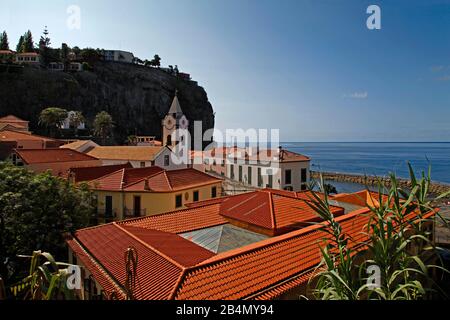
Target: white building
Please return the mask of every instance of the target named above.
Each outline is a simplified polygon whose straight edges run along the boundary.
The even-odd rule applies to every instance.
[[[70,121],[71,117],[75,115],[76,112],[74,111],[69,111],[68,114],[68,116],[64,121],[61,126],[61,129],[74,129],[83,130],[86,128],[85,123],[80,123],[77,128],[72,127]]]
[[[29,52],[27,53],[17,53],[16,56],[16,63],[21,64],[34,65],[39,66],[41,63],[41,56],[38,54],[34,52]]]
[[[174,162],[174,159],[172,150],[166,146],[97,146],[87,153],[89,155],[102,160],[102,165],[117,165],[129,163],[135,168],[140,168],[154,166],[158,166],[167,170],[174,170],[188,168],[187,164]]]
[[[134,59],[134,57],[133,53],[125,51],[117,50],[105,50],[104,53],[104,60],[107,61],[119,62],[128,63],[133,63]]]
[[[282,190],[298,191],[307,189],[310,179],[310,158],[303,155],[279,148],[275,150],[271,149],[259,150],[255,148],[247,149],[236,149],[236,152],[229,152],[227,162],[227,177],[231,179],[254,187],[263,188],[270,188]]]

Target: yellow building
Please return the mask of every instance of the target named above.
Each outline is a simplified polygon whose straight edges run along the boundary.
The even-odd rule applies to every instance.
[[[222,195],[222,180],[190,168],[177,170],[167,171],[158,166],[143,168],[125,168],[90,182],[90,184],[98,198],[98,212],[100,220],[121,220],[134,217],[149,216],[186,208],[186,204],[218,197]]]

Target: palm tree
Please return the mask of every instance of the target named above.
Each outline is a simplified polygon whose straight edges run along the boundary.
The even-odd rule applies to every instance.
[[[94,122],[94,135],[101,138],[102,140],[102,145],[106,144],[106,141],[107,137],[111,134],[114,124],[111,115],[106,112],[107,111],[102,111],[96,115]]]
[[[39,124],[45,126],[49,131],[51,137],[55,137],[56,133],[62,126],[64,122],[68,117],[68,113],[65,109],[50,107],[52,108],[47,108],[42,111],[39,117]]]
[[[70,126],[75,128],[75,131],[77,137],[78,135],[78,129],[81,124],[85,123],[85,118],[81,112],[80,111],[76,111],[72,113],[71,113],[69,117],[69,122]]]

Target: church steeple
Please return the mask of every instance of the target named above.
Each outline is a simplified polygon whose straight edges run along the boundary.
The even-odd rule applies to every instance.
[[[175,96],[172,103],[170,108],[168,114],[173,115],[177,115],[173,117],[175,117],[179,115],[183,115],[183,114],[178,98],[178,90],[175,91]]]
[[[176,138],[171,135],[178,129],[188,129],[189,123],[181,108],[178,98],[178,89],[175,93],[175,95],[168,113],[162,122],[163,134],[163,141],[164,145],[171,146],[175,146],[178,142]]]

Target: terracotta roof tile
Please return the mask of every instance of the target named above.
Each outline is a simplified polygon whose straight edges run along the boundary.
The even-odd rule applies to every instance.
[[[124,255],[128,248],[134,248],[138,256],[136,286],[134,290],[134,298],[140,300],[158,300],[169,299],[170,295],[174,290],[184,268],[191,266],[214,255],[213,253],[190,242],[177,235],[149,229],[138,228],[131,226],[120,226],[115,223],[94,228],[81,230],[75,233],[75,240],[85,248],[86,254],[81,254],[82,260],[93,274],[96,279],[106,291],[121,293],[113,283],[118,283],[120,288],[124,289],[126,280],[126,269]],[[80,250],[72,241],[68,244],[79,254]],[[97,266],[93,265],[94,261],[87,259],[86,253],[93,258]]]
[[[87,155],[73,150],[67,149],[28,149],[30,150],[22,149],[16,149],[17,155],[27,164],[50,163],[62,162],[81,161],[87,161],[98,160],[95,158]]]
[[[88,154],[101,159],[115,160],[134,161],[153,161],[158,154],[166,147],[158,146],[98,146],[91,150]]]
[[[278,191],[267,189],[239,195],[223,200],[220,211],[221,215],[267,229],[272,230],[276,233],[284,232],[289,227],[294,228],[300,224],[310,223],[320,221],[316,213],[307,205],[307,201],[302,199],[297,198],[296,193],[287,191]],[[333,213],[337,216],[345,213],[342,208],[331,206]]]
[[[128,168],[132,168],[132,164],[129,163],[122,165],[98,166],[92,167],[72,168],[71,167],[69,175],[71,175],[75,182],[85,182],[95,180],[102,177],[115,172],[122,169]]]
[[[152,216],[129,220],[125,221],[119,224],[128,225],[148,229],[152,229],[179,234],[187,232],[219,225],[226,224],[227,220],[223,217],[219,215],[220,204],[215,203],[211,204],[207,204],[199,207],[190,208],[183,210]]]
[[[120,191],[124,189],[129,185],[158,174],[165,170],[157,166],[151,166],[153,167],[139,168],[124,168],[91,181],[90,183],[93,188],[97,190]]]
[[[321,253],[318,244],[327,234],[319,230],[321,226],[316,225],[281,236],[262,241],[248,246],[215,256],[187,270],[174,296],[175,299],[200,300],[223,300],[242,299],[269,288],[282,281],[290,278],[314,267],[321,261]],[[364,237],[363,230],[369,218],[360,213],[340,217],[345,218],[342,224],[344,231],[356,236],[360,234]],[[196,292],[195,288],[201,288],[201,292]]]
[[[112,176],[106,176],[92,182],[96,189],[103,190],[121,190],[120,185],[125,191],[136,192],[166,192],[179,191],[199,186],[203,186],[216,183],[220,183],[222,180],[196,170],[191,168],[177,170],[167,171],[158,167],[154,166],[153,167],[129,169],[124,169],[122,173],[117,172],[112,174]],[[116,183],[120,179],[121,184]]]
[[[57,140],[46,137],[35,135],[28,133],[21,132],[21,131],[4,130],[0,132],[0,141],[41,141],[48,142],[52,141],[53,142],[57,141]]]
[[[0,123],[12,123],[21,124],[25,124],[25,125],[29,123],[28,121],[21,119],[13,115],[8,115],[4,117],[1,117],[0,119]]]
[[[93,268],[93,272],[98,282],[110,287],[117,282],[123,285],[125,272],[123,257],[125,250],[131,246],[136,249],[139,255],[138,271],[139,277],[135,295],[135,299],[177,299],[200,300],[261,299],[273,299],[306,282],[322,258],[319,245],[331,236],[322,229],[325,224],[317,224],[216,255],[183,240],[177,234],[226,223],[226,218],[219,216],[221,202],[214,202],[183,210],[156,216],[141,218],[79,231],[75,235],[76,240],[80,242],[90,256],[95,257],[95,261],[88,261],[88,269]],[[363,251],[368,236],[365,232],[365,227],[369,221],[368,208],[364,208],[337,218],[345,232],[350,238],[349,245]],[[273,193],[275,210],[286,210],[284,201],[280,207],[277,201],[287,196]],[[407,219],[415,219],[416,213],[411,213]],[[290,201],[305,201],[291,196]],[[431,211],[425,218],[435,213]]]

